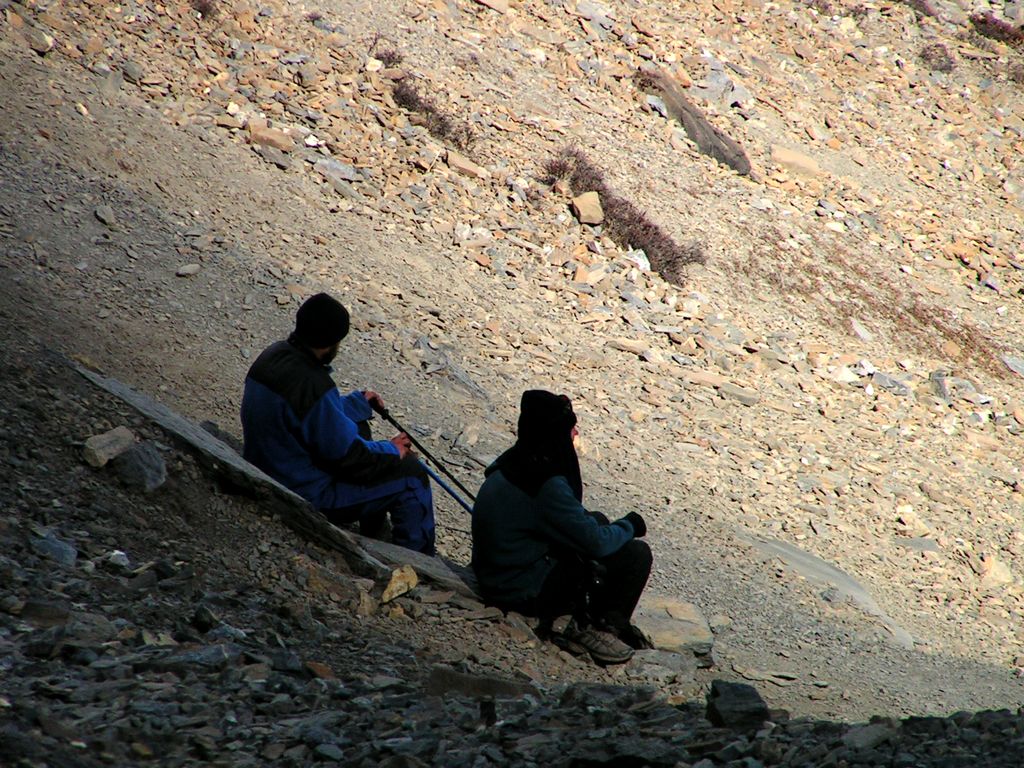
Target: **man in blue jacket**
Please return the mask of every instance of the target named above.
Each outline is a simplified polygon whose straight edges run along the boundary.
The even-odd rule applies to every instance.
[[[428,475],[411,449],[410,439],[404,432],[387,441],[372,441],[369,428],[373,405],[384,406],[379,394],[368,390],[341,395],[331,377],[331,363],[349,329],[349,313],[335,298],[321,292],[304,302],[297,312],[295,329],[288,339],[271,344],[256,360],[246,376],[241,412],[246,459],[311,503],[335,523],[359,522],[364,534],[380,530],[389,512],[395,544],[431,555],[435,553],[435,527]]]
[[[653,558],[649,546],[641,540],[646,534],[645,520],[635,511],[612,523],[602,514],[588,511],[582,504],[583,488],[574,442],[577,421],[568,397],[540,390],[523,392],[516,444],[486,469],[486,479],[477,496],[472,519],[472,565],[483,595],[494,606],[541,618],[541,633],[549,632],[554,618],[567,615],[574,617],[566,631],[551,638],[574,652],[587,651],[599,663],[620,663],[630,659],[635,648],[651,647],[643,634],[630,620],[650,573]]]

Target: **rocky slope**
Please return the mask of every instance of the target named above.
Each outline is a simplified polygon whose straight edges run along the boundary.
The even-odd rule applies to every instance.
[[[797,717],[770,708],[753,686],[721,681],[722,669],[694,670],[694,658],[658,650],[640,652],[626,665],[601,670],[537,640],[522,618],[486,608],[463,592],[419,582],[408,566],[377,582],[359,576],[337,552],[287,531],[275,505],[225,490],[224,475],[178,433],[167,431],[83,377],[66,359],[24,339],[17,319],[6,315],[2,335],[6,357],[0,373],[0,460],[17,480],[0,490],[0,571],[6,587],[0,601],[0,761],[11,766],[218,765],[484,766],[489,765],[644,766],[961,765],[980,760],[997,767],[1019,764],[1023,728],[1020,714],[1007,709],[940,717],[884,718],[856,725]],[[798,684],[797,676],[775,673],[757,679],[779,686]]]
[[[755,680],[770,704],[801,714],[846,719],[1007,707],[1020,699],[1021,542],[1019,361],[1022,109],[1019,52],[978,35],[968,17],[988,7],[773,3],[464,3],[209,4],[205,18],[185,3],[1,3],[0,114],[0,295],[12,328],[100,367],[199,419],[211,417],[233,430],[241,379],[254,352],[286,332],[298,301],[318,289],[344,294],[356,317],[340,376],[348,386],[370,382],[468,479],[510,441],[518,392],[530,385],[564,390],[579,403],[589,503],[606,510],[636,509],[649,517],[658,566],[651,590],[697,602],[715,626],[718,674]],[[570,142],[583,150],[618,194],[634,202],[681,244],[702,248],[708,259],[672,284],[647,269],[643,256],[574,218],[564,185],[544,185],[544,163]],[[743,177],[700,154],[632,75],[655,65],[675,79],[715,124],[744,147],[754,169]],[[409,81],[473,141],[461,150],[430,134],[421,115],[396,105],[395,87]],[[447,556],[466,559],[466,524],[453,504],[439,499]]]

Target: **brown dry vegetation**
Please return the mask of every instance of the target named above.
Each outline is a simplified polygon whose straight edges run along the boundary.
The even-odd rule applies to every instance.
[[[434,137],[450,143],[458,149],[467,150],[471,147],[475,136],[470,125],[465,122],[459,122],[442,111],[430,98],[423,95],[412,79],[407,77],[398,82],[394,87],[392,92],[395,103],[400,107],[418,116],[420,121]],[[388,51],[378,55],[387,55]]]
[[[991,13],[971,15],[970,20],[975,32],[985,38],[1000,42],[1016,49],[1024,48],[1024,31],[1019,27],[1003,19],[997,18]]]
[[[404,59],[401,53],[393,49],[382,49],[384,50],[375,51],[373,55],[387,67],[396,67],[402,63]]]
[[[933,43],[922,48],[919,54],[920,59],[934,72],[949,73],[955,69],[955,60],[943,43]]]
[[[197,13],[204,19],[208,19],[216,17],[218,10],[216,0],[191,0],[190,4],[193,10]]]
[[[903,0],[904,4],[914,10],[919,17],[928,17],[937,18],[939,14],[935,7],[927,0]]]
[[[767,283],[784,295],[799,295],[816,305],[827,304],[830,311],[820,313],[835,328],[848,331],[852,319],[872,318],[909,337],[919,349],[937,357],[949,356],[941,349],[948,340],[960,347],[963,362],[970,362],[1001,379],[1011,378],[999,357],[1006,351],[972,323],[959,320],[950,311],[925,301],[919,296],[879,277],[871,268],[841,246],[817,253],[817,261],[808,256],[797,256],[792,264],[784,265],[790,258],[780,252],[777,243],[787,239],[781,231],[770,231],[758,234],[762,244],[757,254],[737,267],[752,280]]]
[[[621,197],[609,188],[601,171],[577,147],[567,147],[544,164],[542,181],[551,184],[561,179],[567,182],[575,195],[594,190],[600,197],[605,218],[604,227],[609,237],[621,247],[641,249],[645,252],[653,268],[671,283],[682,284],[685,270],[688,265],[706,263],[706,252],[698,242],[679,244],[645,213],[631,202]]]

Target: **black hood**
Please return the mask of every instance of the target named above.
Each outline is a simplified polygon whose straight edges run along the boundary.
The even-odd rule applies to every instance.
[[[552,477],[564,475],[577,499],[582,502],[582,483],[577,455],[573,443],[572,430],[577,422],[569,397],[541,390],[527,390],[522,396],[516,444],[502,455],[487,469],[486,475],[500,470],[508,481],[532,497],[538,493],[542,485]]]

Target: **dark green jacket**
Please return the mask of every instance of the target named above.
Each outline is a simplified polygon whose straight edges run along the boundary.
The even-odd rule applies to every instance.
[[[536,496],[531,497],[514,485],[498,470],[490,473],[478,493],[472,516],[472,565],[484,597],[500,603],[514,603],[531,599],[539,593],[545,579],[555,564],[551,549],[571,549],[590,559],[598,559],[614,553],[633,537],[633,525],[626,519],[603,525],[590,515],[576,498],[564,476],[555,476],[546,481]]]

